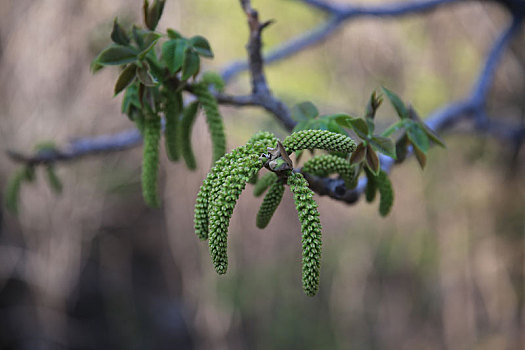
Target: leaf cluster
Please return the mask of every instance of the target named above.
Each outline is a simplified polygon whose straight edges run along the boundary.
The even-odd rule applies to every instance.
[[[101,51],[93,61],[92,68],[95,72],[106,66],[120,66],[120,73],[113,88],[115,96],[123,92],[122,110],[141,132],[144,139],[142,178],[143,195],[147,204],[154,207],[159,205],[157,185],[160,142],[162,137],[161,129],[164,128],[165,150],[170,161],[178,161],[182,157],[189,169],[194,170],[197,166],[196,159],[191,146],[191,133],[194,122],[200,108],[204,110],[208,124],[213,146],[213,161],[218,160],[226,151],[226,140],[223,123],[216,100],[208,90],[210,84],[219,90],[225,86],[218,74],[206,73],[199,81],[195,80],[201,69],[201,58],[213,58],[213,53],[208,41],[203,36],[184,37],[181,33],[169,28],[164,34],[156,30],[165,5],[165,0],[143,1],[143,16],[145,27],[132,26],[128,31],[120,25],[117,18],[114,20],[113,29],[110,36],[113,43]],[[196,102],[184,104],[184,92],[194,95]]]

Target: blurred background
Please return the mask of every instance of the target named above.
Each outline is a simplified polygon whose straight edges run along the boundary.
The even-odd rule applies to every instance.
[[[162,209],[146,209],[140,190],[141,148],[86,158],[56,166],[65,188],[61,197],[53,194],[39,171],[37,184],[23,186],[18,217],[2,210],[0,234],[0,349],[523,349],[525,341],[525,184],[523,152],[513,156],[509,144],[480,135],[458,131],[446,135],[447,149],[431,149],[427,168],[421,172],[413,158],[393,170],[392,178],[396,196],[392,213],[384,219],[377,214],[378,203],[349,206],[317,195],[323,228],[323,256],[320,291],[313,299],[302,294],[300,228],[289,191],[266,231],[255,228],[255,217],[262,198],[253,198],[250,185],[242,196],[231,221],[228,274],[216,276],[205,245],[193,234],[193,204],[210,162],[210,143],[203,117],[199,119],[192,135],[200,168],[193,173],[161,156]],[[409,102],[424,116],[445,103],[467,96],[488,49],[510,18],[503,8],[493,3],[476,1],[439,9],[427,15],[390,19],[360,19],[350,22],[324,43],[266,68],[273,93],[290,105],[311,99],[323,113],[344,112],[360,116],[372,91],[385,84]],[[107,43],[115,15],[123,24],[140,23],[141,0],[17,0],[0,1],[0,183],[2,190],[16,166],[4,155],[7,148],[29,153],[39,141],[54,140],[59,146],[71,138],[121,131],[132,126],[120,110],[121,96],[112,98],[117,69],[106,69],[92,76],[88,64]],[[187,36],[202,34],[210,40],[216,59],[205,61],[206,69],[218,70],[234,59],[244,58],[248,29],[238,1],[212,1],[168,0],[158,29],[175,28]],[[525,44],[522,30],[505,54],[490,92],[489,111],[498,118],[512,116],[523,119],[525,107]],[[324,14],[292,0],[252,1],[263,19],[277,20],[263,35],[266,50],[316,25],[324,20]],[[264,110],[223,108],[230,149],[243,143],[257,130],[269,130],[283,137],[286,133]],[[248,93],[248,75],[241,75],[227,87],[227,93]],[[394,111],[385,104],[377,119],[386,126],[393,119]],[[368,5],[380,1],[351,1]]]

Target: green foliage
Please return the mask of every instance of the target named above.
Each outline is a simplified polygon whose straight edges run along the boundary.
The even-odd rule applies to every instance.
[[[214,162],[224,155],[226,148],[226,138],[224,132],[224,128],[221,115],[220,115],[217,102],[210,92],[209,92],[207,84],[195,84],[193,87],[193,92],[202,106],[205,112],[213,147],[212,158]]]
[[[258,197],[264,193],[269,186],[276,182],[278,178],[275,172],[268,172],[263,175],[256,183],[253,190],[253,196]]]
[[[190,170],[194,170],[197,166],[191,143],[191,134],[194,122],[196,118],[199,107],[199,103],[195,101],[185,108],[182,119],[181,123],[180,132],[178,139],[180,139],[181,152],[185,161],[186,165]]]
[[[355,150],[356,146],[355,142],[350,137],[325,130],[301,130],[303,131],[296,132],[285,138],[283,145],[288,153],[290,153],[305,149],[321,149],[333,152],[349,153]]]
[[[313,296],[317,293],[319,286],[319,280],[321,256],[321,227],[317,205],[313,198],[313,193],[309,188],[307,182],[300,173],[292,173],[288,179],[288,184],[293,194],[296,207],[301,224],[302,240],[302,273],[303,289],[308,296]]]
[[[262,203],[257,215],[256,220],[256,226],[261,229],[265,228],[269,223],[273,215],[281,201],[284,193],[284,186],[280,181],[275,181],[270,187]]]
[[[301,171],[314,175],[324,177],[335,173],[339,174],[344,181],[347,188],[351,188],[354,177],[354,169],[348,161],[340,157],[333,155],[319,155],[321,156],[316,156],[304,163]]]
[[[158,178],[159,156],[159,145],[161,133],[161,121],[159,116],[155,115],[150,115],[145,119],[144,140],[142,175],[142,190],[144,199],[147,205],[151,207],[160,207],[160,201],[158,193]]]

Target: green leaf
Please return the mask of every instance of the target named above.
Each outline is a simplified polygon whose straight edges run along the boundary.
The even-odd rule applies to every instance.
[[[318,110],[313,103],[307,101],[298,104],[291,108],[291,117],[295,120],[299,122],[306,121],[316,118],[319,114]]]
[[[380,168],[380,164],[379,159],[376,153],[369,144],[368,146],[367,144],[366,153],[366,163],[369,169],[371,170],[373,174],[377,176],[379,174]]]
[[[125,46],[129,44],[130,40],[126,33],[120,26],[118,22],[117,18],[114,19],[113,29],[111,35],[111,39],[117,44],[123,45]]]
[[[155,45],[157,43],[161,36],[160,34],[152,32],[146,34],[143,38],[143,44],[144,48],[143,49],[140,53],[139,55],[139,59],[144,59],[145,57]]]
[[[390,138],[379,136],[375,136],[368,140],[369,144],[376,150],[390,157],[396,159],[395,146],[393,142]]]
[[[416,147],[414,147],[414,152],[417,160],[422,170],[425,167],[427,158],[425,154],[421,150]]]
[[[114,95],[118,94],[127,87],[133,82],[136,76],[137,67],[135,64],[131,64],[126,67],[120,74],[116,82],[114,89]]]
[[[101,65],[121,65],[133,62],[137,59],[138,52],[134,49],[129,47],[118,45],[111,45],[102,51],[99,55],[95,60],[95,62]]]
[[[428,152],[429,146],[429,139],[427,135],[423,129],[418,124],[414,124],[407,129],[407,135],[412,144],[417,148],[418,148],[424,153]]]
[[[178,32],[173,29],[169,28],[167,30],[167,34],[170,39],[178,39],[182,38],[182,35]]]
[[[431,129],[426,125],[423,122],[422,126],[426,134],[431,141],[440,146],[443,148],[446,148],[446,146],[443,140]]]
[[[146,63],[144,66],[137,69],[137,76],[141,83],[144,85],[148,87],[152,87],[157,85],[158,81],[150,74],[149,69],[149,67]]]
[[[182,67],[188,46],[187,41],[183,39],[173,39],[175,40],[170,40],[164,43],[162,49],[163,60],[171,73],[175,73]]]
[[[410,140],[409,142],[406,132],[396,143],[396,151],[397,161],[400,162],[406,159],[406,157],[408,153],[408,147],[410,144]]]
[[[408,118],[408,111],[405,105],[399,97],[398,95],[388,89],[384,87],[382,87],[382,89],[384,93],[390,101],[392,105],[395,109],[399,117],[402,119]]]
[[[155,30],[161,17],[165,3],[165,0],[155,0],[153,5],[149,9],[149,5],[147,0],[145,0],[143,9],[144,11],[144,19],[147,27],[151,30]]]
[[[360,118],[353,118],[346,115],[342,114],[336,116],[335,119],[338,124],[344,127],[351,128],[361,139],[368,140],[369,129],[367,124],[365,120]]]
[[[373,91],[368,102],[365,113],[365,119],[374,119],[376,113],[383,100],[382,99],[381,95],[377,95],[375,90]]]
[[[181,79],[186,80],[195,75],[199,72],[200,66],[200,59],[198,54],[191,50],[187,50],[186,53],[182,67],[182,75]]]
[[[208,41],[207,40],[207,39],[201,36],[195,36],[189,39],[189,43],[199,55],[205,57],[209,58],[213,58],[214,56]]]
[[[400,120],[390,126],[380,134],[382,135],[380,136],[387,137],[391,135],[398,130],[399,130],[407,126],[407,124],[405,120]]]

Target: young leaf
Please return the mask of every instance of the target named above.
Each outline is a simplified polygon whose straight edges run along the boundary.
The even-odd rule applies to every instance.
[[[114,89],[114,95],[118,94],[127,87],[133,82],[136,76],[137,66],[134,64],[130,64],[121,72],[116,82]]]
[[[113,29],[111,35],[111,39],[117,44],[119,44],[125,46],[129,44],[130,40],[125,32],[120,26],[116,17],[114,20]]]
[[[368,138],[369,130],[368,126],[365,120],[360,118],[353,118],[346,115],[342,114],[335,117],[336,122],[340,125],[354,130],[357,135],[362,139],[366,140]]]
[[[144,66],[137,69],[137,76],[141,83],[144,85],[148,87],[152,87],[157,85],[158,81],[150,74],[149,70],[149,66],[144,62]]]
[[[425,169],[424,168],[426,164],[426,156],[419,148],[415,147],[414,148],[414,152],[417,160],[420,165],[421,169]]]
[[[173,29],[169,28],[167,30],[167,34],[170,39],[178,39],[182,38],[182,35]]]
[[[395,93],[384,87],[382,87],[382,89],[384,93],[390,101],[392,105],[395,109],[398,115],[401,119],[407,118],[408,116],[408,111],[405,105],[399,97],[399,96],[395,94]]]
[[[369,169],[377,176],[380,170],[380,164],[379,159],[376,153],[369,144],[368,146],[367,144],[366,155],[366,163]]]
[[[143,40],[143,48],[139,55],[139,59],[144,59],[146,56],[148,54],[158,41],[160,39],[161,35],[157,33],[151,32],[144,35]]]
[[[352,154],[350,159],[350,163],[352,164],[356,164],[362,162],[366,155],[366,148],[362,142],[360,143],[359,143],[356,149]]]
[[[424,131],[427,135],[430,140],[440,146],[444,148],[446,148],[446,147],[442,139],[431,129],[427,126],[412,107],[409,107],[409,117],[417,123]]]
[[[164,43],[162,49],[162,53],[163,59],[171,73],[175,73],[182,67],[188,46],[186,40],[182,39],[173,39],[175,40],[170,40]]]
[[[147,27],[151,30],[155,30],[161,17],[165,3],[165,0],[155,0],[154,4],[153,5],[149,11],[147,11],[146,23]]]
[[[423,129],[417,124],[413,125],[407,129],[407,135],[412,144],[416,147],[414,148],[418,148],[424,153],[428,152],[429,147],[429,139],[427,135]]]
[[[195,36],[189,39],[189,43],[199,55],[209,58],[213,58],[213,53],[208,42],[204,37],[200,36]]]
[[[95,62],[101,65],[120,65],[129,63],[133,62],[137,59],[138,53],[135,49],[129,47],[118,45],[111,45],[102,51],[99,55],[95,60]]]
[[[306,121],[316,118],[319,114],[319,113],[316,107],[311,102],[307,101],[298,104],[293,107],[292,106],[291,115],[293,119],[299,122]]]
[[[191,50],[187,50],[186,53],[182,67],[182,75],[181,79],[186,80],[193,76],[197,74],[200,68],[200,59],[198,54]]]
[[[377,95],[375,91],[373,91],[371,95],[368,103],[366,109],[365,115],[365,119],[374,119],[377,110],[383,101],[381,95]]]
[[[405,160],[408,152],[408,147],[410,143],[408,139],[406,132],[396,143],[396,157],[398,162],[401,162]]]
[[[376,150],[390,157],[396,159],[395,146],[392,140],[386,137],[379,136],[375,136],[368,140],[369,144]]]

